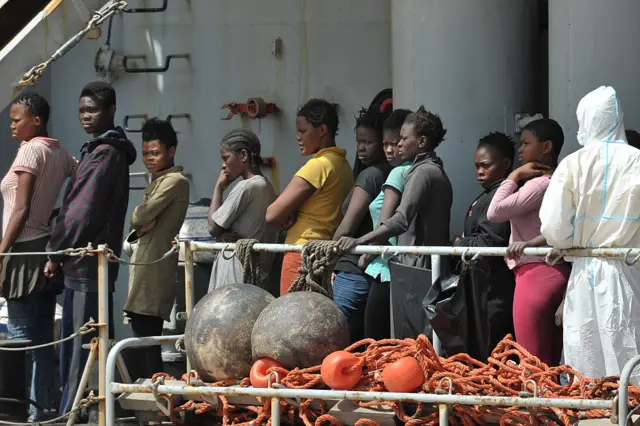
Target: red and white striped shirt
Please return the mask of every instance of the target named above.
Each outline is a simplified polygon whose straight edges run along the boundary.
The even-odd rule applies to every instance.
[[[0,183],[0,191],[4,200],[2,227],[2,233],[5,235],[9,220],[14,208],[18,185],[18,172],[26,172],[35,176],[36,180],[28,219],[16,242],[34,240],[51,234],[49,220],[65,180],[70,176],[76,166],[77,162],[75,158],[59,145],[58,140],[42,137],[38,137],[26,142],[22,142],[15,159],[9,171]]]

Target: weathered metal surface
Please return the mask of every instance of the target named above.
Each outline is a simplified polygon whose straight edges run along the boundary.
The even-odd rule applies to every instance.
[[[578,410],[593,409],[611,409],[614,401],[553,398],[529,398],[494,396],[451,395],[382,392],[341,391],[310,389],[262,388],[195,387],[162,385],[157,389],[160,394],[176,394],[191,397],[199,395],[230,395],[287,398],[303,398],[337,400],[368,401],[392,401],[419,402],[435,404],[454,404],[500,406],[531,407],[554,407]],[[147,386],[112,382],[109,389],[113,393],[124,393],[128,392],[151,393],[151,389]]]
[[[98,406],[99,426],[106,426],[106,416],[105,401],[107,389],[106,372],[106,363],[111,343],[109,337],[109,317],[110,313],[109,304],[109,267],[107,258],[104,252],[106,245],[100,245],[97,258],[98,264],[98,320],[100,324],[98,331],[98,357],[99,379],[99,390],[98,395],[100,399]]]
[[[126,348],[145,347],[157,345],[174,344],[179,339],[183,337],[182,335],[175,335],[171,336],[152,337],[138,338],[131,338],[122,340],[112,347],[107,358],[105,371],[106,383],[110,383],[114,381],[115,377],[115,372],[117,363],[122,350]],[[106,411],[105,416],[107,425],[111,425],[115,424],[115,398],[112,392],[106,389],[106,399],[105,397]]]
[[[152,394],[132,393],[125,393],[118,398],[118,401],[121,407],[126,410],[139,411],[150,411],[157,412],[158,410],[155,400]],[[185,400],[181,395],[172,395],[171,399],[174,407],[184,402]],[[151,386],[151,379],[139,379],[134,383],[145,386]],[[171,380],[166,380],[167,385],[175,386],[184,385],[184,382]]]
[[[383,408],[377,409],[363,408],[350,401],[340,401],[331,408],[328,412],[328,414],[332,415],[340,420],[342,424],[351,425],[355,424],[358,419],[363,418],[371,419],[381,426],[395,426],[395,422],[394,420],[395,414],[393,410]]]
[[[24,75],[28,71],[35,65],[45,60],[87,24],[86,10],[91,11],[97,9],[107,3],[107,0],[83,0],[84,8],[79,8],[71,1],[56,0],[51,2],[26,25],[0,52],[0,98],[3,108],[14,96],[14,87]]]
[[[464,256],[466,260],[471,260],[471,256],[506,256],[507,247],[461,247],[439,246],[381,246],[371,245],[369,246],[357,246],[351,252],[355,254],[389,254],[442,255]],[[526,248],[524,254],[530,256],[546,256],[551,255],[555,257],[559,256],[580,257],[601,257],[627,259],[631,262],[640,254],[640,248],[610,248],[588,249],[572,249],[560,250],[548,248]],[[301,252],[304,245],[278,244],[255,244],[252,250],[260,252]],[[227,243],[190,242],[192,251],[221,251],[234,252],[235,244]]]

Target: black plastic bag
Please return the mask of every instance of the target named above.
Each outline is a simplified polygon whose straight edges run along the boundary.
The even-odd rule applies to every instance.
[[[405,265],[396,261],[388,261],[391,278],[391,336],[398,339],[409,338],[415,338],[420,334],[424,334],[431,340],[432,332],[430,324],[423,306],[423,300],[431,288],[432,282],[432,275],[431,270]]]
[[[443,351],[449,356],[459,353],[467,353],[474,358],[482,360],[487,358],[489,354],[489,320],[487,306],[487,297],[489,286],[488,279],[488,269],[484,260],[478,260],[458,268],[458,274],[446,276],[436,281],[424,299],[423,306],[431,326],[440,340]]]
[[[468,322],[465,295],[464,282],[460,282],[460,276],[456,275],[450,275],[436,281],[433,285],[423,301],[423,307],[432,328],[440,340],[443,351],[449,355],[462,352],[466,352],[466,339],[468,332]]]

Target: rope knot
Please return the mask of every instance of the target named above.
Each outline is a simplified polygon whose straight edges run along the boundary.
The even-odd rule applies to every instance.
[[[243,283],[253,284],[261,287],[263,284],[261,279],[260,258],[260,253],[253,250],[253,246],[259,242],[254,239],[241,239],[235,242],[235,254],[240,262],[241,262],[243,274]]]
[[[337,241],[309,241],[304,246],[302,250],[302,260],[297,279],[290,287],[288,292],[303,291],[310,291],[322,294],[333,299],[333,292],[329,277],[335,264],[344,253],[339,247]]]

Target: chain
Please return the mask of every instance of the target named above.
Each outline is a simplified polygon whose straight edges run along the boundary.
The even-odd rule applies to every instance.
[[[94,322],[93,318],[89,318],[91,319],[77,330],[77,331],[65,338],[55,341],[39,345],[24,347],[14,348],[16,347],[4,347],[0,346],[0,352],[13,352],[28,351],[35,350],[47,347],[56,345],[76,338],[93,332],[95,331],[97,327],[101,326],[101,324]]]
[[[156,264],[162,261],[167,258],[172,256],[178,252],[180,247],[178,242],[176,238],[174,243],[170,249],[159,258],[155,260],[148,262],[131,262],[125,259],[119,258],[112,249],[106,247],[104,252],[106,257],[109,262],[113,263],[117,263],[125,265],[136,266],[147,266]]]
[[[186,354],[184,337],[185,336],[181,337],[177,340],[176,341],[174,346],[177,352],[182,354]]]
[[[35,66],[25,73],[20,82],[16,85],[16,89],[32,86],[41,78],[44,72],[49,65],[67,53],[71,49],[77,45],[88,33],[94,29],[99,28],[103,24],[105,20],[122,11],[127,5],[126,1],[118,0],[112,0],[101,8],[93,13],[92,17],[87,24],[84,29],[79,32],[65,43],[47,60]]]
[[[75,413],[79,413],[81,409],[85,409],[99,402],[100,398],[94,396],[93,392],[91,392],[87,398],[80,400],[80,402],[67,413],[55,418],[48,420],[35,423],[24,423],[5,421],[0,421],[0,425],[17,426],[24,426],[43,425],[59,423],[61,421]]]
[[[93,247],[91,243],[88,243],[87,247],[81,248],[71,248],[63,250],[63,254],[67,256],[74,257],[79,257],[92,256],[94,255],[94,251]]]

